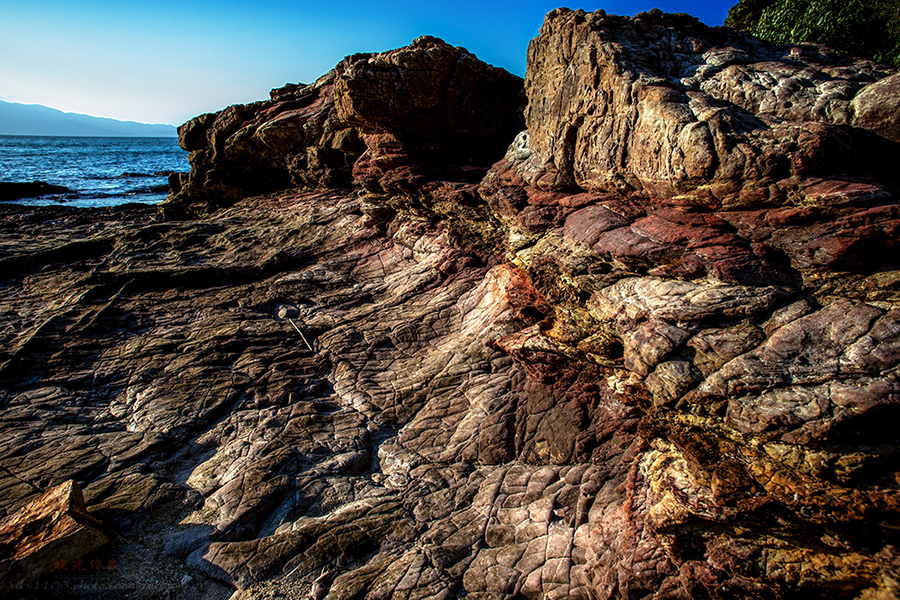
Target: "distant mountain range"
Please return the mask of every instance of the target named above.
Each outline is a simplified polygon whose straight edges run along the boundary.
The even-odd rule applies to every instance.
[[[39,105],[28,105],[0,101],[0,135],[70,136],[97,137],[177,137],[177,129],[170,125],[130,122],[66,112]]]

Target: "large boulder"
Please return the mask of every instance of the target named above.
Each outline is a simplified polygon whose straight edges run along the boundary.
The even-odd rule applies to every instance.
[[[900,143],[900,72],[866,87],[855,96],[851,104],[853,112],[853,125],[866,129],[892,141]]]
[[[426,36],[415,40],[410,46],[341,63],[341,76],[335,84],[335,97],[339,116],[343,122],[356,127],[364,134],[367,150],[354,167],[355,182],[372,191],[412,190],[424,181],[438,177],[458,179],[479,179],[489,165],[502,156],[509,142],[521,128],[524,99],[522,80],[502,69],[484,63],[463,48],[454,47],[437,38]]]

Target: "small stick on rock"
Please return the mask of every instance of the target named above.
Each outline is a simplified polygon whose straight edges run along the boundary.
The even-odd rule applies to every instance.
[[[313,349],[298,326],[294,322],[291,318],[288,317],[288,320],[301,337],[306,345],[311,352]]]

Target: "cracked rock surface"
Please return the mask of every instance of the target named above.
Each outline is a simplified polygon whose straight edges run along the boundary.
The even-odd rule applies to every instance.
[[[527,128],[486,173],[460,168],[416,170],[407,120],[424,106],[396,92],[387,108],[372,105],[373,88],[432,89],[416,78],[423,64],[470,64],[461,51],[428,37],[398,51],[347,58],[346,81],[329,76],[306,90],[356,128],[365,146],[341,172],[357,189],[260,191],[255,180],[234,183],[221,209],[198,221],[175,220],[173,210],[215,209],[215,189],[181,188],[157,217],[147,208],[80,210],[3,206],[0,220],[0,517],[11,515],[57,484],[74,479],[111,542],[84,560],[118,567],[77,575],[138,598],[526,599],[889,598],[899,597],[900,449],[894,426],[900,416],[900,261],[896,256],[898,223],[895,116],[879,91],[896,86],[894,71],[816,47],[775,48],[733,31],[705,28],[685,15],[642,14],[629,18],[561,9],[550,13],[529,54]],[[201,145],[241,111],[239,131],[259,137],[273,105],[261,104],[197,118],[182,129],[183,143]],[[194,163],[191,181],[200,182],[211,163]]]
[[[505,262],[489,265],[428,223],[404,222],[390,238],[369,227],[357,201],[342,195],[294,194],[245,202],[216,218],[200,222],[147,223],[147,211],[122,212],[120,220],[59,209],[9,209],[4,216],[10,231],[29,223],[32,251],[10,252],[3,303],[3,381],[2,462],[3,510],[12,512],[61,480],[80,479],[90,511],[120,535],[109,552],[170,557],[200,581],[220,581],[251,590],[274,581],[304,589],[327,583],[334,597],[352,597],[380,585],[387,597],[406,586],[422,597],[472,590],[500,594],[520,588],[536,593],[553,588],[561,598],[584,588],[585,548],[576,553],[576,531],[584,537],[598,475],[590,465],[548,467],[507,462],[515,455],[515,409],[526,378],[495,341],[535,323],[546,307],[521,270]],[[43,245],[65,248],[81,244],[80,254],[42,250]],[[495,579],[497,553],[504,552],[503,580]],[[197,583],[184,593],[211,593]]]

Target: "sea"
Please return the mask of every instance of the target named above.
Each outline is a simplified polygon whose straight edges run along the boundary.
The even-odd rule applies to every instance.
[[[186,153],[177,144],[177,138],[91,137],[12,136],[0,135],[0,182],[27,182],[40,181],[69,188],[73,193],[16,200],[16,204],[35,205],[62,205],[80,207],[112,206],[129,203],[157,204],[168,196],[168,175],[173,172],[186,172],[190,170]]]

